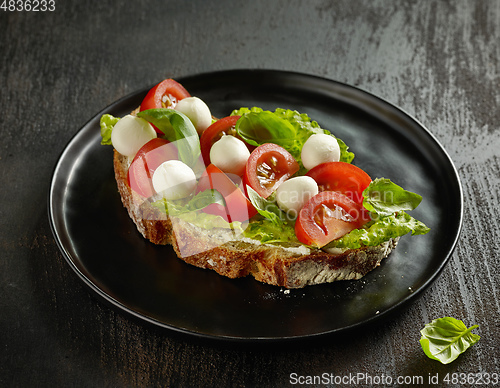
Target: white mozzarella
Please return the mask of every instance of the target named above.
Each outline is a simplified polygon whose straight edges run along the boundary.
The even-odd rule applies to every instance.
[[[113,128],[111,135],[111,141],[115,149],[121,154],[129,157],[133,157],[138,152],[141,147],[149,141],[157,137],[156,131],[151,125],[150,123],[143,119],[132,115],[127,115],[120,119]]]
[[[325,134],[313,134],[307,139],[302,148],[301,155],[302,162],[305,168],[309,170],[322,163],[340,161],[340,148],[335,137]]]
[[[186,115],[191,121],[195,127],[199,135],[207,128],[211,125],[212,119],[211,113],[208,107],[203,100],[197,97],[188,97],[179,101],[174,109]]]
[[[281,184],[276,191],[276,199],[279,207],[286,212],[294,212],[296,217],[305,203],[311,198],[318,193],[318,186],[315,180],[308,176],[300,176],[298,177],[290,178]]]
[[[213,144],[210,153],[210,162],[216,166],[224,172],[234,174],[241,176],[244,172],[247,161],[250,155],[250,153],[244,142],[233,136],[229,135],[223,135],[218,141]]]
[[[153,173],[152,182],[154,190],[165,198],[169,200],[184,198],[190,195],[194,190],[196,186],[196,177],[194,171],[184,163],[178,160],[170,160],[161,164]]]

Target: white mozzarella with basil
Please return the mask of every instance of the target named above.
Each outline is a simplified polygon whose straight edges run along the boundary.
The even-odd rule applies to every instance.
[[[244,142],[234,136],[228,135],[223,135],[218,141],[213,144],[210,150],[210,162],[213,164],[225,173],[235,174],[241,176],[244,172],[247,161],[250,155],[250,152]]]
[[[115,125],[111,133],[111,141],[114,148],[121,154],[125,156],[132,157],[138,152],[141,147],[151,140],[157,137],[157,133],[150,123],[143,119],[132,115],[127,115],[120,119]]]
[[[291,178],[282,183],[278,188],[276,192],[276,199],[279,207],[286,212],[292,211],[297,215],[305,203],[311,198],[319,192],[317,183],[314,179],[308,176],[300,176]]]
[[[305,168],[309,170],[320,164],[328,162],[335,162],[340,160],[340,147],[335,137],[327,134],[313,134],[307,139],[302,148],[301,155],[302,162]]]
[[[152,182],[154,190],[164,198],[168,200],[172,200],[184,198],[190,195],[194,190],[197,183],[194,171],[186,164],[178,160],[170,160],[161,164],[153,173]]]
[[[179,101],[174,109],[186,115],[190,120],[193,124],[199,134],[203,133],[203,131],[211,125],[212,121],[212,117],[209,108],[204,101],[197,97],[188,97]]]

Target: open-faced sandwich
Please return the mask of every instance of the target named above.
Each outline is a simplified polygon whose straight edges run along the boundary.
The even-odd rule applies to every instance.
[[[256,107],[244,107],[231,112],[229,116],[217,119],[212,116],[209,107],[174,80],[168,79],[152,88],[137,109],[121,119],[106,114],[101,117],[102,144],[112,144],[114,148],[114,172],[122,201],[139,232],[154,244],[171,244],[177,256],[187,263],[233,278],[251,275],[259,281],[288,288],[295,288],[347,279],[359,279],[372,270],[395,248],[400,237],[410,232],[414,235],[427,233],[430,229],[406,213],[418,206],[422,199],[419,195],[405,190],[385,178],[372,179],[366,172],[352,164],[354,155],[343,142],[306,115],[279,107],[273,112]]]

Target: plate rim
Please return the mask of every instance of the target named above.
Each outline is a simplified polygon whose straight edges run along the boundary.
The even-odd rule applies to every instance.
[[[155,83],[128,94],[109,104],[95,114],[81,126],[69,139],[58,156],[53,168],[47,195],[47,205],[50,228],[59,249],[66,261],[77,275],[98,297],[109,305],[138,319],[154,326],[191,336],[214,340],[245,342],[268,342],[298,340],[315,338],[320,336],[336,334],[345,331],[349,331],[373,322],[382,320],[404,306],[417,299],[440,275],[450,260],[457,245],[462,231],[464,208],[463,188],[458,171],[449,154],[434,134],[416,118],[398,106],[362,88],[339,81],[316,75],[301,72],[266,69],[234,69],[198,73],[175,78],[179,83],[191,82],[208,77],[236,75],[240,76],[248,73],[270,77],[280,76],[289,77],[298,77],[332,85],[345,89],[367,98],[376,100],[387,109],[396,112],[406,120],[414,123],[439,149],[451,169],[456,187],[456,194],[460,207],[457,217],[456,233],[439,266],[425,281],[417,290],[380,313],[356,323],[327,331],[294,336],[273,337],[259,336],[244,337],[229,335],[210,334],[178,327],[158,320],[140,313],[114,298],[99,287],[79,268],[62,242],[56,223],[53,205],[54,197],[54,189],[57,182],[57,173],[61,168],[62,161],[70,148],[82,134],[84,129],[99,117],[111,109],[141,94],[145,94]]]

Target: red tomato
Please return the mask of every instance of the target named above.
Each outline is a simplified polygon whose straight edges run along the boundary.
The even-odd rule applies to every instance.
[[[372,181],[369,175],[360,168],[348,163],[342,162],[326,162],[328,163],[323,163],[313,168],[305,174],[314,179],[318,185],[320,191],[333,191],[341,193],[358,203],[362,205],[363,199],[362,193]]]
[[[197,186],[196,193],[211,189],[215,189],[221,193],[225,200],[226,206],[218,204],[210,204],[202,210],[209,214],[219,215],[229,222],[238,221],[242,222],[246,221],[257,213],[257,211],[230,177],[214,165],[210,164],[200,178]]]
[[[243,141],[245,141],[235,133],[235,127],[236,123],[241,116],[229,116],[218,120],[208,127],[202,134],[200,140],[201,152],[204,162],[207,167],[210,163],[210,150],[213,144],[221,138],[223,134],[232,135]],[[245,143],[251,153],[256,147]]]
[[[261,197],[266,198],[270,195],[277,189],[279,185],[299,170],[299,165],[292,155],[282,147],[278,145],[270,143],[266,143],[253,150],[247,162],[244,177],[245,188],[247,184],[258,193]]]
[[[321,247],[334,240],[339,238],[353,230],[359,228],[370,220],[368,212],[359,204],[353,201],[346,196],[337,192],[331,191],[323,191],[311,198],[303,207],[299,213],[295,226],[295,233],[300,242],[309,245]]]
[[[176,81],[172,79],[167,79],[150,89],[140,106],[140,111],[151,109],[166,108],[174,108],[177,104],[178,101],[190,96],[189,92],[180,84]],[[163,135],[163,132],[155,128],[159,134]]]
[[[153,195],[155,192],[152,185],[152,176],[157,167],[165,161],[170,160],[178,159],[178,151],[174,144],[162,138],[155,138],[146,143],[136,154],[129,168],[127,177],[130,187],[136,192],[142,196],[147,198]]]
[[[202,134],[200,140],[201,154],[203,158],[205,164],[207,167],[210,163],[210,150],[213,144],[221,138],[223,134],[229,134],[234,131],[236,123],[240,116],[229,116],[218,120],[208,127]]]

